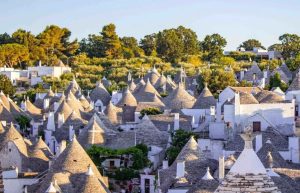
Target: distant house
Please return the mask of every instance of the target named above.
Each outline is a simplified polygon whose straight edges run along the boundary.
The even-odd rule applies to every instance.
[[[67,66],[66,66],[60,61],[58,66],[42,66],[40,61],[38,66],[30,67],[29,67],[25,70],[23,70],[11,68],[4,67],[0,68],[0,74],[4,74],[5,75],[10,79],[14,86],[15,85],[21,84],[23,83],[27,83],[32,86],[42,82],[42,77],[44,76],[55,77],[59,78],[62,74],[69,72],[71,72],[71,68]]]
[[[250,53],[256,55],[256,57],[263,59],[273,60],[274,59],[278,59],[282,58],[282,56],[280,52],[278,51],[269,51],[262,48],[256,47],[254,47],[252,51],[247,51],[242,47],[238,47],[236,51],[242,53]],[[231,51],[226,51],[225,50],[224,55],[230,55]]]
[[[60,60],[58,66],[42,66],[40,61],[39,64],[40,65],[33,67],[28,67],[27,72],[28,70],[28,77],[30,84],[31,85],[35,85],[40,82],[42,82],[42,79],[40,79],[44,76],[55,77],[59,78],[62,74],[69,72],[71,72],[71,68],[67,66],[65,66]]]

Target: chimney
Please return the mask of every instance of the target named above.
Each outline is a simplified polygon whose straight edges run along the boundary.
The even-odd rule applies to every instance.
[[[240,95],[237,91],[235,94],[234,100],[234,104],[235,102],[234,107],[235,122],[238,126],[240,123]]]
[[[174,116],[174,130],[178,130],[179,128],[179,113],[175,113]]]
[[[222,114],[221,109],[222,107],[222,103],[218,101],[217,103],[217,107],[216,111],[217,117],[216,115],[217,122],[221,122],[222,120]]]
[[[52,165],[52,163],[54,161],[51,160],[49,160],[48,165],[50,169]]]
[[[210,106],[210,114],[211,116],[215,116],[216,114],[216,110],[215,106]]]
[[[176,178],[180,178],[184,177],[185,173],[185,161],[178,161],[177,163],[176,174]]]
[[[170,132],[171,132],[171,128],[170,124],[168,124],[168,128],[167,131]]]
[[[241,70],[240,73],[240,80],[241,82],[244,78],[244,75],[245,71],[243,70]]]
[[[74,125],[69,125],[69,141],[72,141],[75,133],[73,126]]]
[[[191,124],[194,129],[194,125],[196,128],[195,123],[195,119],[194,114],[192,117]]]
[[[267,69],[263,71],[263,78],[267,79],[268,77],[268,73],[269,67],[267,67]]]
[[[169,148],[172,144],[172,139],[171,134],[169,134],[167,148]]]
[[[45,142],[49,147],[51,150],[52,151],[54,150],[51,148],[52,142],[52,131],[50,130],[45,130],[44,134]]]
[[[64,118],[64,114],[63,113],[59,113],[58,116],[58,128],[62,128],[61,127],[65,121]]]
[[[132,80],[132,76],[130,70],[127,77],[127,81],[130,82]]]
[[[43,66],[42,65],[42,63],[40,59],[38,63],[39,67]]]
[[[48,116],[47,129],[48,130],[55,131],[55,127],[54,114],[53,112],[49,112]]]
[[[289,137],[288,139],[290,154],[291,152],[291,156],[290,160],[295,163],[299,163],[300,159],[299,161],[299,137]]]
[[[23,111],[27,111],[26,100],[25,100],[21,102],[21,108]]]
[[[256,153],[261,149],[262,145],[262,134],[258,134],[260,135],[256,135],[255,140],[256,138],[255,142],[256,146],[255,144],[255,151]]]
[[[163,168],[161,169],[167,169],[168,167],[168,160],[164,160],[163,163]]]
[[[43,100],[43,108],[44,110],[49,108],[49,103],[50,103],[48,98],[47,98]]]
[[[59,145],[59,149],[58,154],[60,154],[65,150],[66,146],[66,141],[64,140],[63,139]]]
[[[225,167],[224,160],[224,156],[220,156],[219,159],[219,180],[220,180],[224,179],[225,173]]]
[[[60,102],[54,102],[54,112],[56,112],[60,104],[58,103]]]

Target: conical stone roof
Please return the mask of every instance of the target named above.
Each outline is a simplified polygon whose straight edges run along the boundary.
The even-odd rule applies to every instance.
[[[6,121],[7,123],[11,122],[15,122],[15,120],[13,115],[5,106],[0,99],[0,121]]]
[[[132,93],[137,87],[137,85],[133,82],[135,81],[131,80],[128,86],[129,89]]]
[[[25,102],[26,106],[26,111],[27,111],[31,114],[37,115],[41,115],[42,114],[42,110],[34,105],[34,103],[33,105],[29,99],[28,98]]]
[[[69,84],[66,90],[65,89],[65,93],[67,93],[71,92],[75,95],[78,91],[79,89],[80,91],[80,88],[75,78],[73,78],[73,79]]]
[[[103,145],[105,142],[105,134],[112,133],[114,133],[114,131],[107,128],[106,128],[104,124],[99,117],[95,114],[94,115],[91,119],[90,119],[88,123],[84,128],[79,135],[78,139],[81,144],[85,147],[89,147],[92,145]]]
[[[118,103],[117,106],[122,107],[125,105],[125,106],[129,106],[133,107],[137,106],[137,102],[135,98],[132,94],[128,88],[123,92],[123,95],[121,99]]]
[[[192,108],[196,100],[193,96],[192,96],[185,90],[183,85],[180,83],[178,87],[163,100],[166,105],[166,107],[170,109],[174,109],[178,110],[186,108]]]
[[[55,113],[55,117],[57,121],[58,117],[58,114],[63,114],[64,116],[64,120],[65,120],[71,115],[72,111],[71,107],[67,104],[66,100],[63,100],[61,104],[59,106],[56,112]]]
[[[86,169],[90,166],[94,173],[95,178],[99,180],[101,185],[107,187],[106,181],[99,172],[97,168],[85,151],[78,142],[75,137],[70,144],[66,148],[53,163],[52,163],[48,173],[44,178],[39,184],[35,192],[38,193],[44,193],[48,188],[50,183],[55,179],[57,184],[61,189],[62,192],[75,193],[80,192],[83,188],[83,183],[86,177]]]
[[[90,94],[90,99],[95,102],[99,99],[99,101],[100,99],[105,107],[109,102],[111,98],[110,94],[108,92],[104,86],[101,82],[98,82],[98,83],[95,88],[94,88]]]
[[[119,122],[118,118],[118,114],[122,112],[122,109],[119,108],[113,105],[111,101],[110,101],[104,112],[112,124],[118,124]]]
[[[81,104],[80,102],[75,96],[72,92],[70,92],[67,94],[66,101],[70,107],[74,110],[79,114],[84,111],[84,109]]]
[[[211,184],[207,183],[211,180],[203,180],[202,178],[206,175],[208,166],[210,168],[211,174],[215,172],[217,168],[217,162],[214,160],[207,159],[204,154],[202,154],[200,149],[197,143],[192,136],[182,149],[176,159],[170,167],[159,171],[160,188],[164,193],[168,192],[169,189],[172,188],[175,181],[178,186],[178,179],[184,179],[185,183],[180,185],[182,188],[186,188],[190,189],[195,183],[200,182],[205,183],[204,186],[200,186],[196,189],[215,189],[217,186],[215,180],[213,183],[213,187],[209,188],[210,187],[204,187]],[[177,163],[181,163],[184,162],[184,168],[185,174],[183,178],[177,178]],[[193,189],[195,188],[197,187],[193,187]]]
[[[154,85],[157,81],[159,79],[160,75],[155,67],[154,67],[145,75],[144,80],[149,80],[152,85]]]
[[[98,177],[95,177],[94,173],[91,168],[90,165],[88,170],[89,170],[86,174],[84,181],[82,185],[81,193],[103,193],[107,192],[107,191],[101,184],[97,178]]]
[[[204,88],[198,97],[193,107],[195,109],[210,109],[211,106],[216,106],[216,100],[208,88],[206,84]]]
[[[6,131],[2,133],[0,137],[1,139],[1,145],[0,147],[4,147],[4,146],[8,141],[12,141],[16,140],[21,139],[23,140],[23,137],[21,135],[13,125],[12,122],[10,126]]]
[[[240,136],[245,140],[245,145],[244,149],[226,176],[215,192],[220,193],[226,191],[239,193],[242,192],[254,192],[261,193],[266,192],[279,193],[280,191],[275,185],[271,178],[267,175],[267,171],[253,149],[252,142],[254,136],[250,133],[245,133]]]
[[[269,94],[258,102],[262,103],[282,103],[284,101],[283,97],[273,92],[269,92]]]

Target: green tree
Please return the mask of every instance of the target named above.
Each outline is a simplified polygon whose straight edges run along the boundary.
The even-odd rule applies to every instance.
[[[37,36],[37,38],[40,42],[40,46],[43,48],[45,53],[50,57],[59,58],[74,55],[77,50],[79,47],[79,45],[76,39],[74,41],[70,41],[71,32],[69,29],[65,28],[61,28],[55,25],[51,25],[46,27],[44,31]]]
[[[242,80],[239,84],[238,86],[243,87],[251,87],[254,85],[252,83],[245,80]]]
[[[13,43],[11,44],[6,44],[0,45],[0,66],[4,66],[5,65],[9,67],[13,67],[19,65],[17,64],[21,65],[22,62],[25,62],[29,60],[29,53],[28,49],[24,46],[19,44]]]
[[[260,41],[255,39],[250,39],[248,40],[243,42],[239,47],[241,48],[241,47],[245,49],[247,51],[251,51],[254,49],[252,48],[258,47],[256,48],[261,48],[265,49],[264,45],[263,47]]]
[[[103,40],[103,49],[105,57],[110,58],[120,58],[121,56],[121,42],[115,30],[116,30],[116,26],[114,24],[111,24],[104,26],[101,33]]]
[[[235,65],[235,61],[234,58],[230,57],[222,57],[215,61],[216,63],[221,65],[224,66],[231,66]]]
[[[154,107],[150,107],[148,108],[142,109],[140,113],[141,115],[140,119],[141,118],[143,118],[145,114],[146,115],[155,115],[164,113],[158,108]]]
[[[209,60],[207,61],[212,61],[215,59],[220,58],[223,54],[223,50],[227,43],[226,39],[221,36],[222,35],[217,34],[213,34],[211,35],[207,35],[204,40],[205,41],[200,42],[201,48],[201,49],[204,53],[204,59]]]
[[[197,36],[195,32],[188,28],[182,27],[184,26],[179,26],[176,30],[179,37],[183,43],[183,51],[185,55],[194,55],[199,54],[199,44]]]
[[[122,38],[121,38],[123,54],[125,58],[128,58],[139,57],[143,55],[144,55],[144,51],[138,45],[138,44],[137,40],[133,37],[124,37]]]
[[[27,130],[28,127],[30,127],[30,120],[31,122],[30,118],[27,118],[29,117],[22,115],[20,115],[16,117],[16,121],[17,121],[20,127],[20,129],[24,132],[22,133],[26,133],[28,134],[29,132]]]
[[[279,37],[279,39],[282,43],[282,56],[286,59],[292,57],[296,57],[299,53],[300,55],[300,37],[298,35],[294,34],[283,34],[283,35]]]
[[[16,90],[9,78],[5,75],[0,74],[0,90],[3,91],[4,94],[12,96],[15,94]]]
[[[44,60],[44,62],[47,58],[43,48],[39,46],[39,41],[30,31],[26,31],[22,29],[18,29],[17,31],[12,34],[12,38],[14,42],[25,46],[28,49],[29,53],[29,59],[33,61],[40,60]]]
[[[182,129],[178,129],[180,130],[176,130],[172,137],[172,142],[171,146],[167,149],[166,153],[169,164],[170,165],[173,163],[180,152],[181,150],[185,145],[191,137],[192,136],[196,136],[195,133],[186,131]]]
[[[8,33],[2,33],[4,34],[0,34],[0,45],[3,44],[13,43],[13,39],[11,37]]]
[[[200,75],[198,79],[199,84],[199,88],[197,89],[202,90],[204,88],[204,84],[206,83],[210,83],[209,82],[211,78],[212,73],[211,69],[204,68],[203,70],[202,68]]]
[[[155,56],[157,55],[156,48],[156,41],[157,35],[155,34],[150,34],[152,35],[147,35],[142,39],[140,41],[140,46],[144,51],[145,55],[150,56]]]
[[[295,71],[295,70],[299,69],[300,65],[300,54],[299,54],[294,58],[290,58],[286,60],[286,63],[288,67],[291,71]]]
[[[226,72],[222,69],[217,69],[212,71],[211,77],[209,80],[208,87],[210,88],[211,92],[215,94],[215,95],[220,91],[224,89],[228,86],[235,86],[236,84],[235,74],[232,72]]]
[[[275,87],[279,87],[282,89],[280,90],[286,91],[288,87],[287,83],[286,85],[282,80],[281,82],[281,77],[279,73],[277,72],[274,74],[275,75],[270,77],[270,83],[269,81],[270,86],[270,90],[271,89]]]
[[[282,44],[274,44],[268,47],[268,51],[278,51],[282,52],[283,51],[283,47]]]
[[[91,34],[86,38],[82,39],[79,44],[80,45],[79,50],[80,53],[84,52],[88,54],[89,57],[102,57],[106,56],[104,54],[102,42],[103,39],[101,35]]]
[[[158,33],[157,38],[157,50],[158,56],[162,58],[164,60],[170,62],[179,62],[183,55],[184,45],[184,44],[178,35],[175,29],[170,29],[166,30],[162,30],[164,31]]]

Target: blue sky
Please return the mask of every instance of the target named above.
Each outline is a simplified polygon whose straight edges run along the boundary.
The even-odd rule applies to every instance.
[[[182,25],[190,28],[197,32],[199,39],[203,39],[207,34],[218,33],[225,37],[228,43],[226,50],[230,50],[234,49],[242,42],[250,38],[254,38],[259,39],[266,47],[278,41],[278,37],[284,33],[295,33],[300,35],[300,0],[253,0],[249,1],[241,0],[210,0],[206,1],[202,0],[0,0],[0,33],[6,32],[11,33],[20,28],[29,30],[36,34],[42,31],[46,25],[55,24],[60,26],[69,28],[72,32],[72,38],[76,38],[81,39],[91,33],[98,33],[105,24],[112,23],[117,25],[117,33],[121,36],[133,36],[139,39],[145,35],[157,32],[163,29],[175,27]]]

